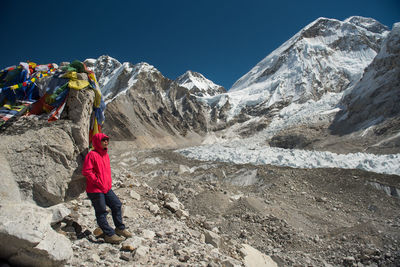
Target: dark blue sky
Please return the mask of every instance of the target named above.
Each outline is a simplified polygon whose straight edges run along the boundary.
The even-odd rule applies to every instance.
[[[41,64],[79,59],[94,58],[107,54],[122,62],[138,63],[143,61],[153,65],[169,78],[174,79],[188,70],[200,72],[208,78],[228,89],[238,79],[252,68],[257,63],[308,24],[319,17],[325,17],[343,20],[350,16],[357,15],[374,18],[391,28],[394,22],[400,22],[400,0],[310,0],[298,1],[280,0],[276,1],[248,0],[174,0],[132,1],[106,0],[88,1],[84,0],[56,1],[16,1],[6,0],[1,2],[0,15],[1,34],[0,51],[0,69],[29,60]]]

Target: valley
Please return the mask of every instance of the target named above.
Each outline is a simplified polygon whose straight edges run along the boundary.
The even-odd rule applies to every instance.
[[[92,243],[85,239],[75,240],[74,259],[71,264],[77,261],[86,262],[89,266],[103,264],[110,266],[124,266],[128,264],[151,266],[168,264],[176,266],[221,266],[228,259],[233,264],[239,264],[241,243],[247,243],[270,257],[280,266],[353,266],[358,263],[367,266],[396,266],[400,261],[400,234],[399,199],[373,187],[369,182],[375,182],[400,188],[398,176],[373,173],[359,170],[329,169],[300,169],[267,165],[257,166],[250,164],[233,164],[210,161],[199,161],[186,158],[171,150],[138,150],[133,144],[112,142],[110,151],[114,181],[114,187],[124,204],[127,225],[141,241],[141,246],[148,250],[145,256],[128,254],[128,258],[118,259],[124,252],[114,252],[110,255],[107,251],[115,250],[112,245]],[[75,220],[85,229],[94,230],[95,225],[93,211],[82,203],[87,202],[84,195],[69,204],[75,203]],[[188,213],[188,217],[179,218],[163,206],[160,193],[174,193]],[[205,231],[212,231],[221,238],[221,243],[215,246],[201,242]],[[148,210],[150,205],[157,205],[161,210],[155,214]],[[92,257],[100,247],[104,252],[94,261]],[[145,238],[146,230],[156,233],[154,237]],[[179,230],[166,234],[173,227]],[[135,191],[140,197],[133,198]]]

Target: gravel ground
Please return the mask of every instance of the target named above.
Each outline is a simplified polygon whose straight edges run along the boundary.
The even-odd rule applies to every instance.
[[[269,256],[280,266],[400,266],[400,199],[376,188],[400,188],[399,176],[378,174],[359,170],[329,169],[295,169],[286,167],[245,165],[214,162],[203,162],[186,158],[170,150],[136,150],[126,144],[111,143],[110,152],[114,183],[113,187],[124,203],[124,221],[135,237],[128,240],[135,248],[134,252],[123,251],[120,246],[102,243],[102,238],[96,239],[92,234],[85,238],[78,237],[74,231],[67,233],[68,223],[64,223],[59,230],[65,232],[73,240],[74,258],[68,266],[96,266],[100,264],[111,266],[226,266],[244,265],[239,246],[246,243]],[[93,209],[83,193],[80,198],[66,204],[74,211],[69,221],[75,221],[88,234],[96,228]],[[189,215],[177,215],[165,207],[165,197],[166,193],[173,193]],[[221,239],[219,245],[212,245],[204,240],[208,231],[215,233]]]

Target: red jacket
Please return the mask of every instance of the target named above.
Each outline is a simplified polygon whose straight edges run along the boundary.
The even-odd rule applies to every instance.
[[[97,133],[92,137],[92,142],[94,149],[88,153],[85,159],[83,166],[82,174],[86,177],[86,193],[106,193],[112,188],[112,183],[110,161],[107,149],[103,149],[101,145],[101,139],[108,136],[102,133]]]

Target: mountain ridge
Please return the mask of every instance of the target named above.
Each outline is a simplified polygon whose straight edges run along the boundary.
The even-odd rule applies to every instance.
[[[96,60],[87,60],[98,75],[102,85],[102,90],[108,104],[120,98],[130,98],[122,103],[134,101],[141,110],[136,111],[151,128],[159,128],[156,135],[171,134],[179,139],[184,138],[189,133],[193,133],[199,140],[196,144],[204,139],[210,140],[209,135],[215,135],[214,141],[226,138],[248,137],[264,132],[268,139],[291,127],[309,127],[315,124],[330,136],[328,128],[335,118],[336,113],[341,110],[341,98],[350,92],[358,83],[366,70],[380,50],[382,44],[389,34],[388,27],[371,18],[352,16],[343,21],[321,17],[308,24],[291,38],[263,59],[235,83],[228,92],[200,74],[189,70],[173,81],[165,77],[154,67],[146,63],[120,63],[111,57],[103,56]],[[136,83],[146,84],[147,88],[138,89],[149,96],[155,94],[160,96],[145,100],[146,105],[138,104],[141,100],[131,100],[133,92]],[[169,120],[158,121],[160,111],[165,116],[167,109],[171,124],[165,123]],[[162,104],[156,110],[148,107],[152,100]],[[119,121],[117,106],[109,119]],[[127,118],[132,115],[126,114],[121,118]],[[175,133],[170,129],[180,129]],[[193,123],[195,117],[198,121]],[[148,131],[143,132],[144,137]]]

